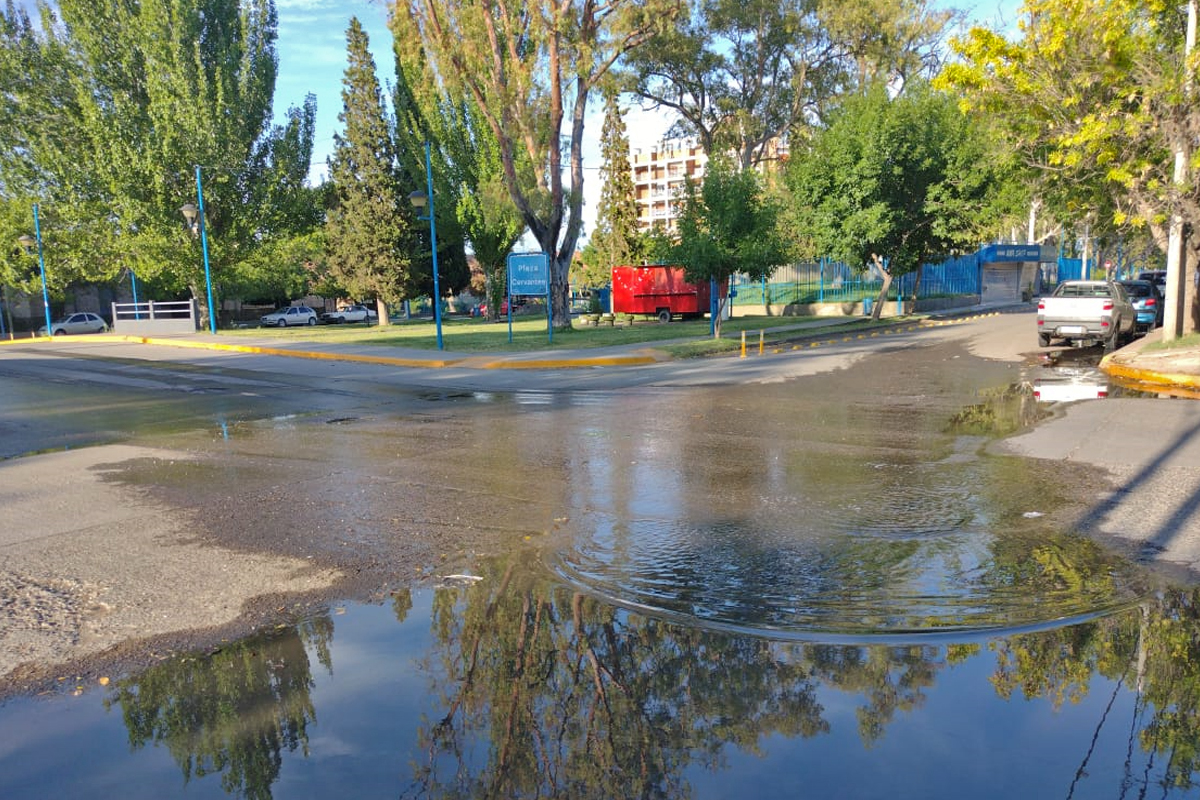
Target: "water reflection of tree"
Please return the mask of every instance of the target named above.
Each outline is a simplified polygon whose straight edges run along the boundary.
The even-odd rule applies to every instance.
[[[1200,588],[1165,591],[1134,613],[1116,614],[1091,623],[997,641],[993,646],[997,656],[997,668],[991,679],[999,695],[1007,699],[1018,691],[1027,698],[1045,698],[1057,707],[1066,702],[1077,703],[1088,694],[1093,676],[1098,674],[1132,688],[1136,694],[1135,719],[1128,729],[1130,751],[1137,745],[1150,757],[1144,775],[1133,775],[1127,760],[1124,789],[1147,777],[1155,759],[1165,758],[1159,783],[1165,794],[1170,788],[1192,789],[1197,786],[1196,772],[1200,769]],[[1102,717],[1097,726],[1117,723]],[[1080,779],[1087,773],[1081,765]]]
[[[223,790],[232,795],[254,799],[271,798],[271,787],[279,774],[284,750],[307,752],[307,725],[316,720],[310,694],[313,684],[306,646],[311,645],[321,663],[329,670],[333,621],[322,616],[297,627],[282,628],[270,634],[232,644],[204,658],[178,658],[153,667],[141,675],[121,682],[104,705],[121,707],[132,748],[140,748],[148,744],[164,744],[182,770],[185,785],[192,779],[219,773]]]
[[[821,684],[863,696],[858,726],[865,743],[876,741],[895,714],[920,705],[938,670],[947,665],[938,648],[789,644],[674,625],[631,614],[566,589],[551,587],[530,577],[530,571],[510,562],[463,593],[442,589],[434,600],[434,633],[448,692],[441,697],[446,713],[419,734],[428,755],[416,776],[423,795],[448,796],[680,797],[690,790],[680,782],[688,765],[720,769],[728,747],[755,754],[766,736],[811,737],[830,731],[816,693]],[[478,742],[486,742],[486,758],[474,751]]]
[[[435,598],[434,630],[443,716],[426,724],[418,734],[427,756],[417,770],[418,793],[438,796],[686,797],[686,768],[721,769],[731,749],[756,754],[767,737],[813,737],[831,730],[818,693],[831,690],[857,697],[858,732],[865,747],[878,741],[897,717],[920,708],[942,669],[984,655],[979,645],[851,645],[786,643],[680,626],[626,612],[563,588],[546,585],[515,560],[493,566],[482,582],[465,590],[441,590]],[[994,689],[1001,699],[1046,697],[1056,707],[1083,699],[1097,674],[1137,692],[1137,718],[1121,734],[1149,756],[1144,770],[1127,764],[1126,784],[1147,781],[1156,762],[1163,787],[1193,788],[1200,753],[1200,589],[1163,594],[1139,610],[1110,615],[1092,622],[993,641]],[[1093,568],[1090,547],[1080,541],[1080,552],[1060,548],[1034,555],[1034,567],[1063,590],[1089,594],[1110,578]],[[1089,752],[1080,752],[1079,781],[1087,781]],[[1115,715],[1106,715],[1103,724],[1116,725]]]

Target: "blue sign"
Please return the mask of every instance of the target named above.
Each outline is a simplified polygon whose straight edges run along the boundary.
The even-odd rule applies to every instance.
[[[510,253],[507,258],[507,266],[510,296],[549,296],[550,277],[548,256],[543,252],[535,253]]]
[[[983,263],[1008,262],[1042,262],[1042,247],[1037,244],[990,244],[982,248],[980,252]]]

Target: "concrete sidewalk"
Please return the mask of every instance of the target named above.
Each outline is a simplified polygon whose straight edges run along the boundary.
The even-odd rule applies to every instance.
[[[455,368],[489,370],[549,369],[638,366],[670,361],[672,357],[662,346],[705,340],[708,336],[694,336],[595,348],[475,353],[408,348],[389,345],[318,341],[303,338],[303,331],[295,331],[296,339],[265,336],[260,338],[214,335],[199,331],[194,334],[143,336],[115,333],[4,341],[0,344],[111,342],[115,341],[160,346],[322,360],[358,362],[409,368]],[[861,319],[854,317],[809,318],[791,325],[768,328],[769,335],[816,333]],[[739,332],[723,338],[741,337]]]
[[[1200,398],[1200,347],[1179,347],[1160,349],[1150,347],[1162,341],[1162,329],[1156,329],[1123,348],[1104,357],[1100,364],[1100,369],[1111,376],[1151,387],[1164,387],[1187,391],[1195,391]]]
[[[102,335],[107,339],[143,344],[261,354],[323,360],[347,361],[413,368],[452,368],[491,370],[545,370],[606,367],[639,366],[671,361],[674,357],[662,346],[709,340],[707,335],[685,337],[586,349],[553,349],[513,352],[466,353],[377,345],[363,345],[305,340],[286,341],[276,337],[232,338],[198,332],[188,335],[147,337],[112,334]],[[820,338],[850,323],[863,321],[862,317],[839,317],[800,318],[795,324],[777,325],[764,329],[768,341]],[[893,325],[878,329],[874,333],[973,320],[998,311],[978,308],[965,313],[926,319],[896,319]],[[746,332],[747,350],[757,350],[760,342],[759,330]],[[742,338],[742,332],[726,332],[721,338],[736,342]],[[56,337],[56,340],[95,340],[97,335],[75,337]]]
[[[196,333],[187,335],[144,337],[115,333],[35,339],[0,340],[0,346],[57,341],[117,341],[171,347],[271,355],[298,358],[366,363],[409,368],[455,368],[489,370],[544,370],[640,366],[669,361],[673,358],[662,346],[706,339],[698,336],[597,348],[512,352],[468,353],[387,346],[313,341],[301,338],[289,341],[276,337],[248,338]],[[1109,375],[1149,387],[1167,387],[1200,396],[1200,347],[1148,348],[1162,339],[1160,328],[1101,360],[1100,368]],[[796,323],[766,329],[769,339],[819,337],[847,323],[862,320],[858,317],[806,318]],[[896,320],[896,327],[954,324],[1005,311],[1013,306],[980,307],[921,320]],[[746,336],[749,348],[758,348],[758,331]],[[741,333],[730,333],[724,338],[740,338]]]

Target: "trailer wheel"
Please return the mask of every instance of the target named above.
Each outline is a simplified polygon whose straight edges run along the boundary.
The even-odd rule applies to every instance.
[[[657,311],[657,320],[662,323],[669,323],[671,320],[671,313],[669,309],[664,308]]]

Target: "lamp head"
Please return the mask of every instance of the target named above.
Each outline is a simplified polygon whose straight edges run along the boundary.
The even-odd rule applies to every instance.
[[[193,203],[187,203],[179,209],[186,221],[188,228],[195,234],[198,230],[199,210]]]
[[[31,251],[36,244],[36,240],[27,234],[23,234],[17,239],[18,243],[27,253]]]
[[[411,192],[408,196],[408,198],[411,203],[416,209],[421,210],[425,208],[428,202],[428,198],[425,192],[421,190]]]

